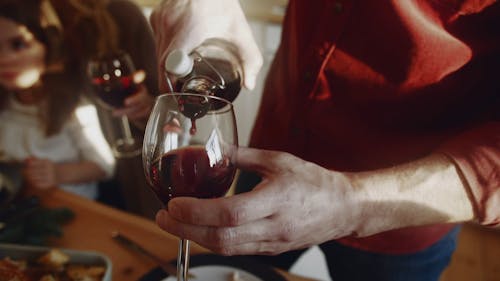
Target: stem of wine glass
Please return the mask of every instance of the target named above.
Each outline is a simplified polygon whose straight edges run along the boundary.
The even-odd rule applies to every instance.
[[[190,241],[186,239],[180,239],[179,246],[178,256],[177,261],[177,281],[188,281],[189,258],[189,251]]]
[[[134,143],[134,139],[132,135],[130,125],[127,116],[125,116],[125,115],[121,117],[121,122],[124,135],[124,139],[127,144],[131,145]]]

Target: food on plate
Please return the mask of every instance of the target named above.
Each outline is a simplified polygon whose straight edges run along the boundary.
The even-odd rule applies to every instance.
[[[57,270],[61,270],[69,261],[69,256],[57,249],[51,249],[45,254],[38,258],[37,262],[38,264],[46,267],[49,269]]]
[[[10,260],[9,258],[4,258],[6,259],[0,260],[0,280],[5,281],[15,280],[24,281],[28,281],[26,274],[23,273],[24,269],[22,269],[26,266],[22,263]]]
[[[100,281],[104,275],[106,267],[97,265],[87,265],[72,263],[68,255],[58,249],[51,249],[46,253],[34,260],[16,260],[6,257],[0,260],[0,281]]]

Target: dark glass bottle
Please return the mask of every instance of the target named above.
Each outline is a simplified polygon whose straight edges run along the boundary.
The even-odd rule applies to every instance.
[[[234,46],[228,42],[220,39],[213,38],[207,40],[188,54],[184,51],[179,49],[173,50],[167,57],[165,63],[165,68],[167,72],[175,77],[174,84],[170,82],[171,91],[176,92],[192,93],[209,95],[219,97],[227,100],[231,102],[235,100],[241,89],[242,85],[242,72],[241,61],[236,54]]]

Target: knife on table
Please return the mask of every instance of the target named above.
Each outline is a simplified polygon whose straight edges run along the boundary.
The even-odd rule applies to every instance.
[[[112,234],[112,238],[123,246],[127,248],[135,251],[149,258],[155,262],[168,274],[172,276],[177,276],[177,271],[176,267],[157,256],[145,249],[137,243],[120,233],[115,230]],[[193,274],[188,273],[188,278],[196,278]]]

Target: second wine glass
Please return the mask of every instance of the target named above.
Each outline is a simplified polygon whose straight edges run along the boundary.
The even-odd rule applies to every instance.
[[[87,72],[90,77],[94,92],[95,99],[99,105],[108,110],[123,107],[125,99],[137,91],[137,86],[133,78],[136,69],[129,55],[125,52],[120,50],[102,55],[89,61]],[[113,151],[116,157],[132,157],[140,155],[142,146],[141,142],[134,137],[131,130],[130,123],[125,115],[120,118],[120,127],[123,135],[116,139],[112,145]]]
[[[234,164],[238,143],[236,123],[233,106],[230,102],[220,98],[205,95],[169,93],[159,96],[156,101],[146,127],[143,145],[143,164],[146,177],[153,191],[166,207],[171,198],[183,196],[201,198],[215,198],[225,196],[233,181],[236,171]],[[181,237],[179,249],[177,277],[179,281],[186,281],[189,257],[189,241]]]

